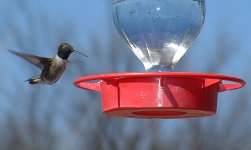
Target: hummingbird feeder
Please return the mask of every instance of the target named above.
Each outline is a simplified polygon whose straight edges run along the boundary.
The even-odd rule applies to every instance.
[[[246,83],[241,79],[224,75],[200,73],[178,72],[169,72],[184,54],[198,35],[203,25],[205,17],[205,0],[118,0],[114,0],[113,7],[113,13],[114,23],[118,32],[125,41],[130,47],[133,52],[143,64],[147,72],[121,73],[105,74],[82,77],[74,81],[74,85],[80,88],[100,92],[102,100],[102,111],[108,115],[112,116],[142,118],[180,118],[199,117],[212,115],[216,113],[218,93],[236,89],[243,87]]]

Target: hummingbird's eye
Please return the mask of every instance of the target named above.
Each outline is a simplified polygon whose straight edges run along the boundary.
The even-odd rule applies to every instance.
[[[67,51],[70,51],[70,48],[66,46],[63,48]]]

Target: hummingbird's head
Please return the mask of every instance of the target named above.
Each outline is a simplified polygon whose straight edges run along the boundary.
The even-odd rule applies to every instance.
[[[73,47],[69,44],[67,43],[62,43],[58,46],[58,50],[57,55],[61,58],[65,60],[67,60],[70,54],[75,51]]]

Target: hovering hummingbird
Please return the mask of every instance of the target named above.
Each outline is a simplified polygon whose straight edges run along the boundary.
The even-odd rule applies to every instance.
[[[57,82],[65,70],[66,66],[67,60],[69,56],[72,52],[75,52],[85,56],[88,57],[88,56],[78,51],[74,50],[74,49],[70,44],[66,43],[61,43],[58,47],[58,51],[55,57],[51,58],[42,57],[24,53],[18,52],[12,50],[8,50],[12,53],[22,58],[31,63],[42,70],[41,74],[37,76],[31,78],[27,80],[30,84],[53,84]]]

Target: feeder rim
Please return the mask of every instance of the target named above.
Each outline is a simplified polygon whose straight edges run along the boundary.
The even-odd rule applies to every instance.
[[[86,83],[93,84],[93,86],[99,86],[99,82],[93,83],[89,81],[100,80],[114,80],[114,81],[122,79],[133,78],[154,78],[159,77],[176,78],[205,79],[212,79],[219,80],[219,82],[225,81],[229,81],[234,83],[220,84],[224,86],[222,86],[219,91],[222,92],[241,88],[242,87],[246,85],[245,81],[241,79],[236,77],[219,74],[202,73],[184,72],[128,72],[124,73],[115,73],[101,74],[93,75],[82,77],[79,78],[74,81],[74,85],[80,88],[83,88],[83,83]]]
[[[227,81],[238,82],[243,86],[247,83],[245,81],[239,78],[231,76],[219,74],[202,73],[184,72],[127,72],[125,73],[111,73],[99,74],[81,77],[74,81],[74,84],[78,84],[76,83],[92,80],[99,80],[114,79],[133,78],[140,78],[161,77],[180,78],[184,78],[182,77],[189,78],[197,78],[212,79],[229,80]]]

